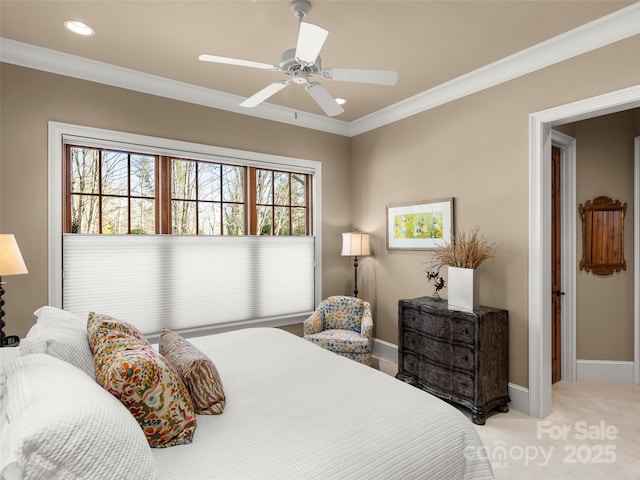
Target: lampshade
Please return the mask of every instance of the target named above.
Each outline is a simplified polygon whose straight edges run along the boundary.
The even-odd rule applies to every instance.
[[[341,256],[366,256],[370,255],[370,251],[369,234],[357,232],[349,232],[345,233],[342,233],[342,249]]]
[[[12,275],[24,274],[29,273],[27,269],[14,236],[13,234],[0,234],[0,277]]]

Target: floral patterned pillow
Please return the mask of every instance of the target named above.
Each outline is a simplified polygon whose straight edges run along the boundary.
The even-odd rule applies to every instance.
[[[136,327],[125,321],[119,320],[107,315],[91,312],[88,315],[87,328],[90,344],[95,344],[107,339],[106,335],[115,332],[121,332],[132,336],[146,344],[149,344],[144,336]]]
[[[109,317],[104,324],[97,316],[89,317],[88,323],[90,344],[94,357],[97,382],[127,407],[140,425],[151,447],[159,448],[182,444],[191,443],[196,429],[196,416],[193,403],[185,386],[172,364],[154,350],[145,340],[125,332],[118,326],[114,329],[107,328],[114,320]]]

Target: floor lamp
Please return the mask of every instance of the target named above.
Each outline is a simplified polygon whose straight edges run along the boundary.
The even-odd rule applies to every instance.
[[[5,335],[3,329],[5,325],[3,318],[5,314],[3,307],[5,303],[2,297],[5,292],[3,286],[2,277],[12,275],[24,274],[28,273],[18,246],[13,234],[0,234],[0,347],[5,347]]]
[[[358,256],[366,256],[370,255],[370,251],[369,234],[357,232],[349,232],[345,233],[342,233],[342,249],[341,256],[354,256],[354,297],[357,297],[358,294],[357,283]]]

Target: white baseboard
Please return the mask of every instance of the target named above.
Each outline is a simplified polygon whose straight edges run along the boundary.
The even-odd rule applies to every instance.
[[[529,393],[527,388],[515,384],[509,383],[508,389],[511,400],[509,407],[523,413],[528,414],[529,410]],[[375,338],[373,353],[380,358],[389,362],[396,364],[398,360],[398,350],[396,345],[386,341]]]
[[[391,343],[380,339],[374,338],[373,354],[389,362],[396,364],[398,360],[398,350],[397,345]]]
[[[630,361],[586,360],[577,360],[577,381],[607,381],[616,382],[633,383],[634,363]]]
[[[509,407],[520,412],[529,415],[529,393],[528,388],[515,384],[509,382],[508,390],[511,401],[509,404]]]

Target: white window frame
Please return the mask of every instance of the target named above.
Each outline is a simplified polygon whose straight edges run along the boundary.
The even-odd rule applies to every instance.
[[[62,272],[62,250],[64,191],[63,171],[64,153],[64,145],[69,142],[93,147],[114,148],[158,155],[178,156],[184,158],[287,171],[312,175],[312,229],[315,240],[315,299],[322,299],[322,163],[317,161],[234,149],[103,129],[50,121],[48,125],[48,265],[48,303],[59,308],[63,307]]]

